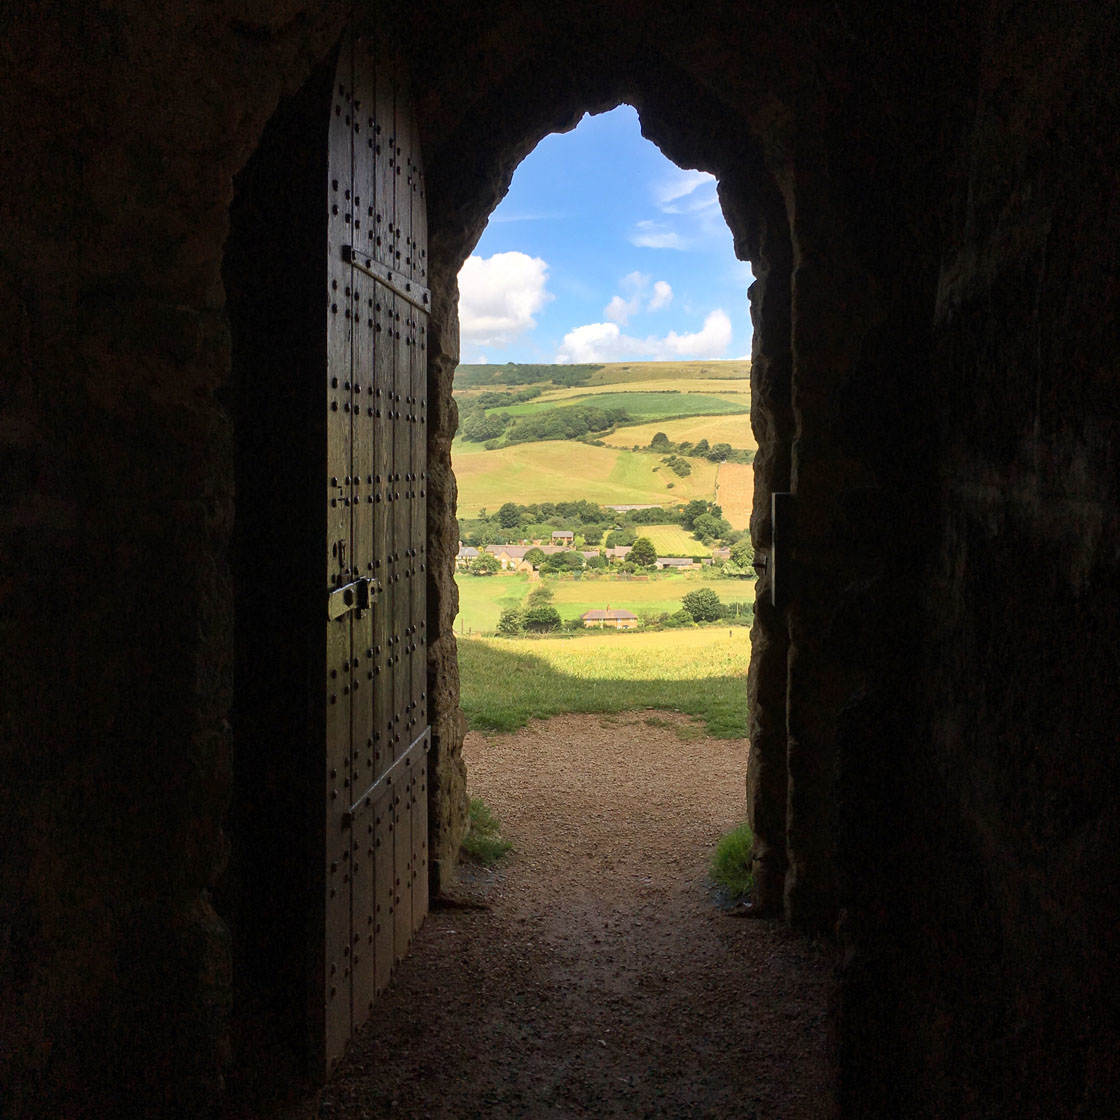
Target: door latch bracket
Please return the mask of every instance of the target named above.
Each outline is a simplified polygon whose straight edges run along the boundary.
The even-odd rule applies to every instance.
[[[362,578],[328,592],[328,607],[327,612],[328,620],[336,620],[352,610],[364,610],[371,606],[372,596],[371,579]]]

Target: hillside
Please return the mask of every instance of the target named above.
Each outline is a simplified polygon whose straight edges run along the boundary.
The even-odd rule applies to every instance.
[[[459,489],[459,516],[472,518],[509,500],[525,504],[585,499],[602,505],[655,503],[669,507],[697,498],[728,503],[724,513],[735,529],[746,528],[754,477],[750,462],[757,447],[750,429],[749,361],[611,363],[597,366],[507,365],[458,367],[454,392],[460,411],[460,429],[451,451]],[[651,449],[655,435],[667,441]]]

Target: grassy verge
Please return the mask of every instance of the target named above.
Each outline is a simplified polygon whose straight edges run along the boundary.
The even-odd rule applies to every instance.
[[[462,705],[472,729],[509,731],[525,725],[529,720],[569,712],[614,712],[651,708],[685,712],[704,720],[708,734],[720,738],[743,737],[747,731],[746,676],[750,653],[748,632],[736,627],[733,636],[721,628],[605,636],[591,635],[562,640],[467,639],[458,642]]]
[[[500,823],[489,808],[480,798],[472,797],[469,803],[469,829],[461,847],[461,857],[470,861],[484,865],[492,865],[509,851],[513,844],[500,836]]]
[[[753,877],[750,870],[753,835],[748,824],[744,823],[721,838],[712,857],[709,867],[709,876],[716,885],[724,889],[731,898],[737,900],[749,895],[753,887]]]

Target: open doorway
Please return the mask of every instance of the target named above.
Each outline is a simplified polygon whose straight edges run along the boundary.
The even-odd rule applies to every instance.
[[[749,500],[725,522],[718,500],[721,466],[751,467],[749,368],[728,345],[702,335],[727,312],[701,303],[680,273],[623,260],[601,225],[520,190],[521,172],[459,276],[462,355],[454,386],[461,431],[450,452],[458,480],[458,646],[461,701],[471,725],[464,747],[474,832],[487,833],[495,815],[514,850],[496,864],[468,862],[391,998],[435,1008],[425,1025],[452,1041],[438,1070],[411,1058],[387,1076],[405,1111],[424,1112],[430,1085],[463,1085],[462,1110],[607,1115],[749,1113],[753,1093],[782,1116],[821,1115],[830,1094],[824,1013],[828,964],[798,950],[773,928],[739,921],[705,882],[705,864],[721,834],[741,822],[745,812],[748,640],[754,570],[729,556],[749,524]],[[644,214],[614,232],[650,255],[681,253],[673,215],[719,211],[710,177],[657,166],[665,227],[652,234]],[[548,245],[516,232],[559,224],[556,246],[593,237],[604,260],[558,267]],[[547,138],[568,184],[588,175],[573,152],[577,135]],[[571,291],[597,321],[568,320],[544,343],[546,320]],[[375,1025],[358,1064],[392,1053],[392,1031]],[[672,299],[691,305],[696,331],[664,321]],[[780,1011],[774,990],[797,990],[798,1012]],[[729,1037],[749,1039],[750,1061],[725,1044]],[[485,835],[469,837],[469,850],[486,859]],[[590,276],[598,265],[609,286],[595,292]],[[744,305],[747,280],[740,276],[734,308]],[[633,110],[620,110],[636,136]]]

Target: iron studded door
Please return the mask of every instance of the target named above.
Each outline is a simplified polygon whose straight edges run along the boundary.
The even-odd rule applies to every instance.
[[[332,95],[327,174],[328,178],[325,538],[326,628],[323,892],[325,913],[319,1008],[324,1068],[329,1071],[354,1031],[367,1020],[395,962],[403,956],[428,907],[426,627],[426,352],[428,309],[425,190],[416,129],[404,71],[377,43],[354,39],[342,45]]]

